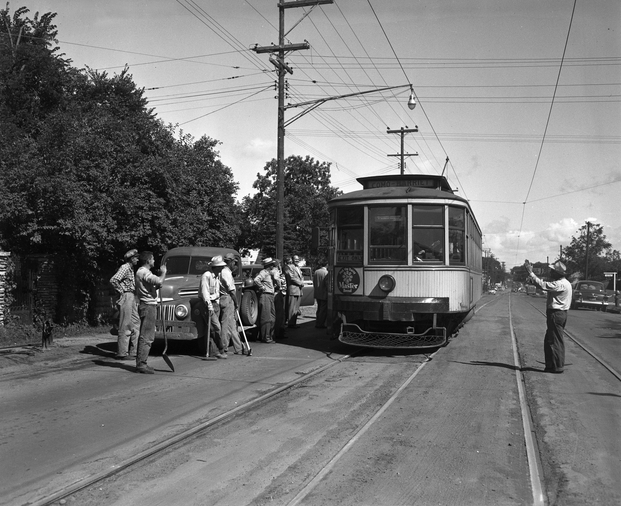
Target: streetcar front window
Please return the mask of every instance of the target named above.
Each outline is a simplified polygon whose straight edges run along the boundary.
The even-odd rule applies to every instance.
[[[463,208],[449,207],[449,261],[450,265],[457,265],[465,263],[465,211]]]
[[[433,262],[435,263],[444,261],[444,206],[438,206],[412,205],[413,216],[412,233],[413,241],[413,262]]]
[[[369,229],[369,262],[377,264],[407,264],[407,206],[391,206],[389,207],[370,207],[368,211]]]
[[[364,208],[360,206],[353,207],[339,208],[337,212],[337,263],[362,263],[363,257],[364,223]]]

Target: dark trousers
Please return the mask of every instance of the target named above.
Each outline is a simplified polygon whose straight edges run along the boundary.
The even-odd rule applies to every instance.
[[[293,327],[297,325],[297,321],[298,313],[300,306],[300,296],[292,295],[288,295],[287,300],[287,323],[289,327]]]
[[[548,309],[546,314],[547,326],[544,342],[545,368],[552,371],[560,371],[564,370],[565,351],[563,334],[567,319],[567,310],[556,310]]]
[[[262,293],[259,300],[260,322],[260,339],[264,342],[270,342],[274,340],[274,329],[276,317],[274,301],[274,294]]]
[[[155,338],[157,307],[155,304],[148,304],[140,303],[138,310],[140,321],[140,331],[136,359],[136,367],[146,367],[148,358],[152,344]]]
[[[285,337],[285,333],[286,321],[285,317],[286,313],[286,308],[285,295],[281,292],[277,292],[274,297],[275,311],[276,318],[275,321],[275,337],[281,339]]]
[[[214,355],[225,351],[222,344],[221,335],[221,327],[219,319],[220,309],[219,303],[216,301],[212,301],[212,305],[214,310],[210,315],[207,304],[200,298],[199,308],[206,328],[209,328],[209,341],[208,346],[210,355]]]
[[[327,299],[316,299],[317,306],[315,327],[320,328],[327,328],[328,307],[328,303]]]

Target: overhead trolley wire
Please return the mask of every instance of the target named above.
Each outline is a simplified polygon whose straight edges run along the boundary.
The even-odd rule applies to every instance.
[[[372,131],[372,129],[376,128],[372,123],[361,114],[358,111],[358,113],[355,117],[352,113],[351,115],[353,119],[362,125],[361,121],[358,117],[369,123],[370,126],[368,128],[369,131]],[[310,20],[313,25],[313,26],[319,35],[327,46],[330,47],[330,46],[323,35],[319,29],[312,20]],[[347,45],[338,31],[330,21],[331,26],[334,28],[335,32],[337,32],[339,36],[343,42],[350,51],[351,53],[351,50],[348,45]],[[379,116],[378,116],[376,111],[372,109],[372,113],[376,115],[377,116],[379,120],[383,122]],[[355,85],[349,87],[350,91],[353,87],[356,91],[360,91],[359,90]],[[350,80],[351,80],[351,78],[347,72],[345,70],[345,72]],[[341,110],[345,110],[345,109],[341,107]],[[322,114],[326,114],[324,113],[322,112]],[[368,102],[364,102],[367,103],[368,105]],[[303,58],[306,59],[306,57]],[[322,11],[323,13],[323,8]],[[325,107],[324,110],[325,112]]]
[[[226,105],[220,108],[192,119],[186,121],[179,124],[180,125],[184,125],[202,118],[215,113],[232,106],[240,103],[246,100],[257,95],[262,92],[272,88],[272,84],[258,91],[236,101]]]
[[[248,51],[246,47],[235,37],[193,0],[175,0],[180,5],[202,23],[227,44],[235,49],[239,49],[242,56],[254,66],[260,70],[267,69],[261,59],[253,53]]]
[[[516,251],[516,261],[517,259],[517,251],[519,248],[520,238],[523,226],[526,207],[538,169],[541,158],[542,151],[546,141],[546,137],[555,101],[556,94],[558,90],[558,86],[568,45],[576,7],[577,0],[574,0],[565,42],[554,89],[542,137],[533,172],[527,192],[523,204]]]
[[[339,5],[337,3],[337,8],[364,52],[366,56],[372,64],[379,77],[380,77],[385,85],[388,86],[388,84],[383,74],[377,67],[374,60],[370,56],[364,45],[351,25],[349,21],[345,15],[342,11]],[[390,103],[391,102],[387,102],[388,104],[398,117],[399,116]],[[433,161],[427,157],[423,149],[420,149],[428,160]],[[414,143],[420,147],[415,136]],[[408,76],[406,74],[406,79],[409,84],[410,82]],[[368,75],[364,69],[363,69],[365,73],[369,78],[372,82],[372,79]],[[360,60],[356,56],[355,58],[358,64]],[[417,166],[416,161],[413,161],[414,165]],[[384,124],[388,124],[388,122],[384,122]],[[362,65],[359,66],[362,68]],[[403,105],[400,106],[403,108]],[[381,22],[380,25],[381,28]]]
[[[423,104],[420,104],[420,101],[413,87],[412,91],[422,111],[440,146],[446,157],[446,162],[449,163],[466,200],[468,198],[455,169],[451,162],[449,157],[443,144],[439,138],[431,121],[425,109]],[[406,72],[383,26],[376,12],[371,3],[371,0],[367,0],[370,7],[385,36],[392,51],[402,71],[409,83],[410,82]]]

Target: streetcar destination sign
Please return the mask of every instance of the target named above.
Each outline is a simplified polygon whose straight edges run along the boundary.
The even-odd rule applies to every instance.
[[[420,179],[418,180],[392,180],[370,181],[365,185],[367,189],[390,187],[425,187],[432,188],[437,186],[437,181],[430,179]]]

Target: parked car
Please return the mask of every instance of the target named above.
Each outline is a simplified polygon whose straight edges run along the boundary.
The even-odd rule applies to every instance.
[[[604,283],[598,281],[586,280],[580,280],[572,283],[573,290],[571,308],[576,309],[583,307],[592,308],[606,312],[608,307],[614,305],[614,292],[605,290]]]
[[[156,339],[163,338],[161,321],[165,322],[166,336],[171,339],[188,340],[196,340],[199,354],[206,354],[206,338],[207,329],[200,313],[198,293],[201,275],[210,268],[209,263],[215,255],[235,254],[236,262],[232,270],[237,291],[240,318],[244,327],[255,326],[258,315],[258,305],[256,293],[245,283],[239,252],[233,249],[212,247],[182,247],[171,249],[163,256],[162,261],[167,267],[167,275],[164,283],[160,290],[161,302],[158,306]]]

